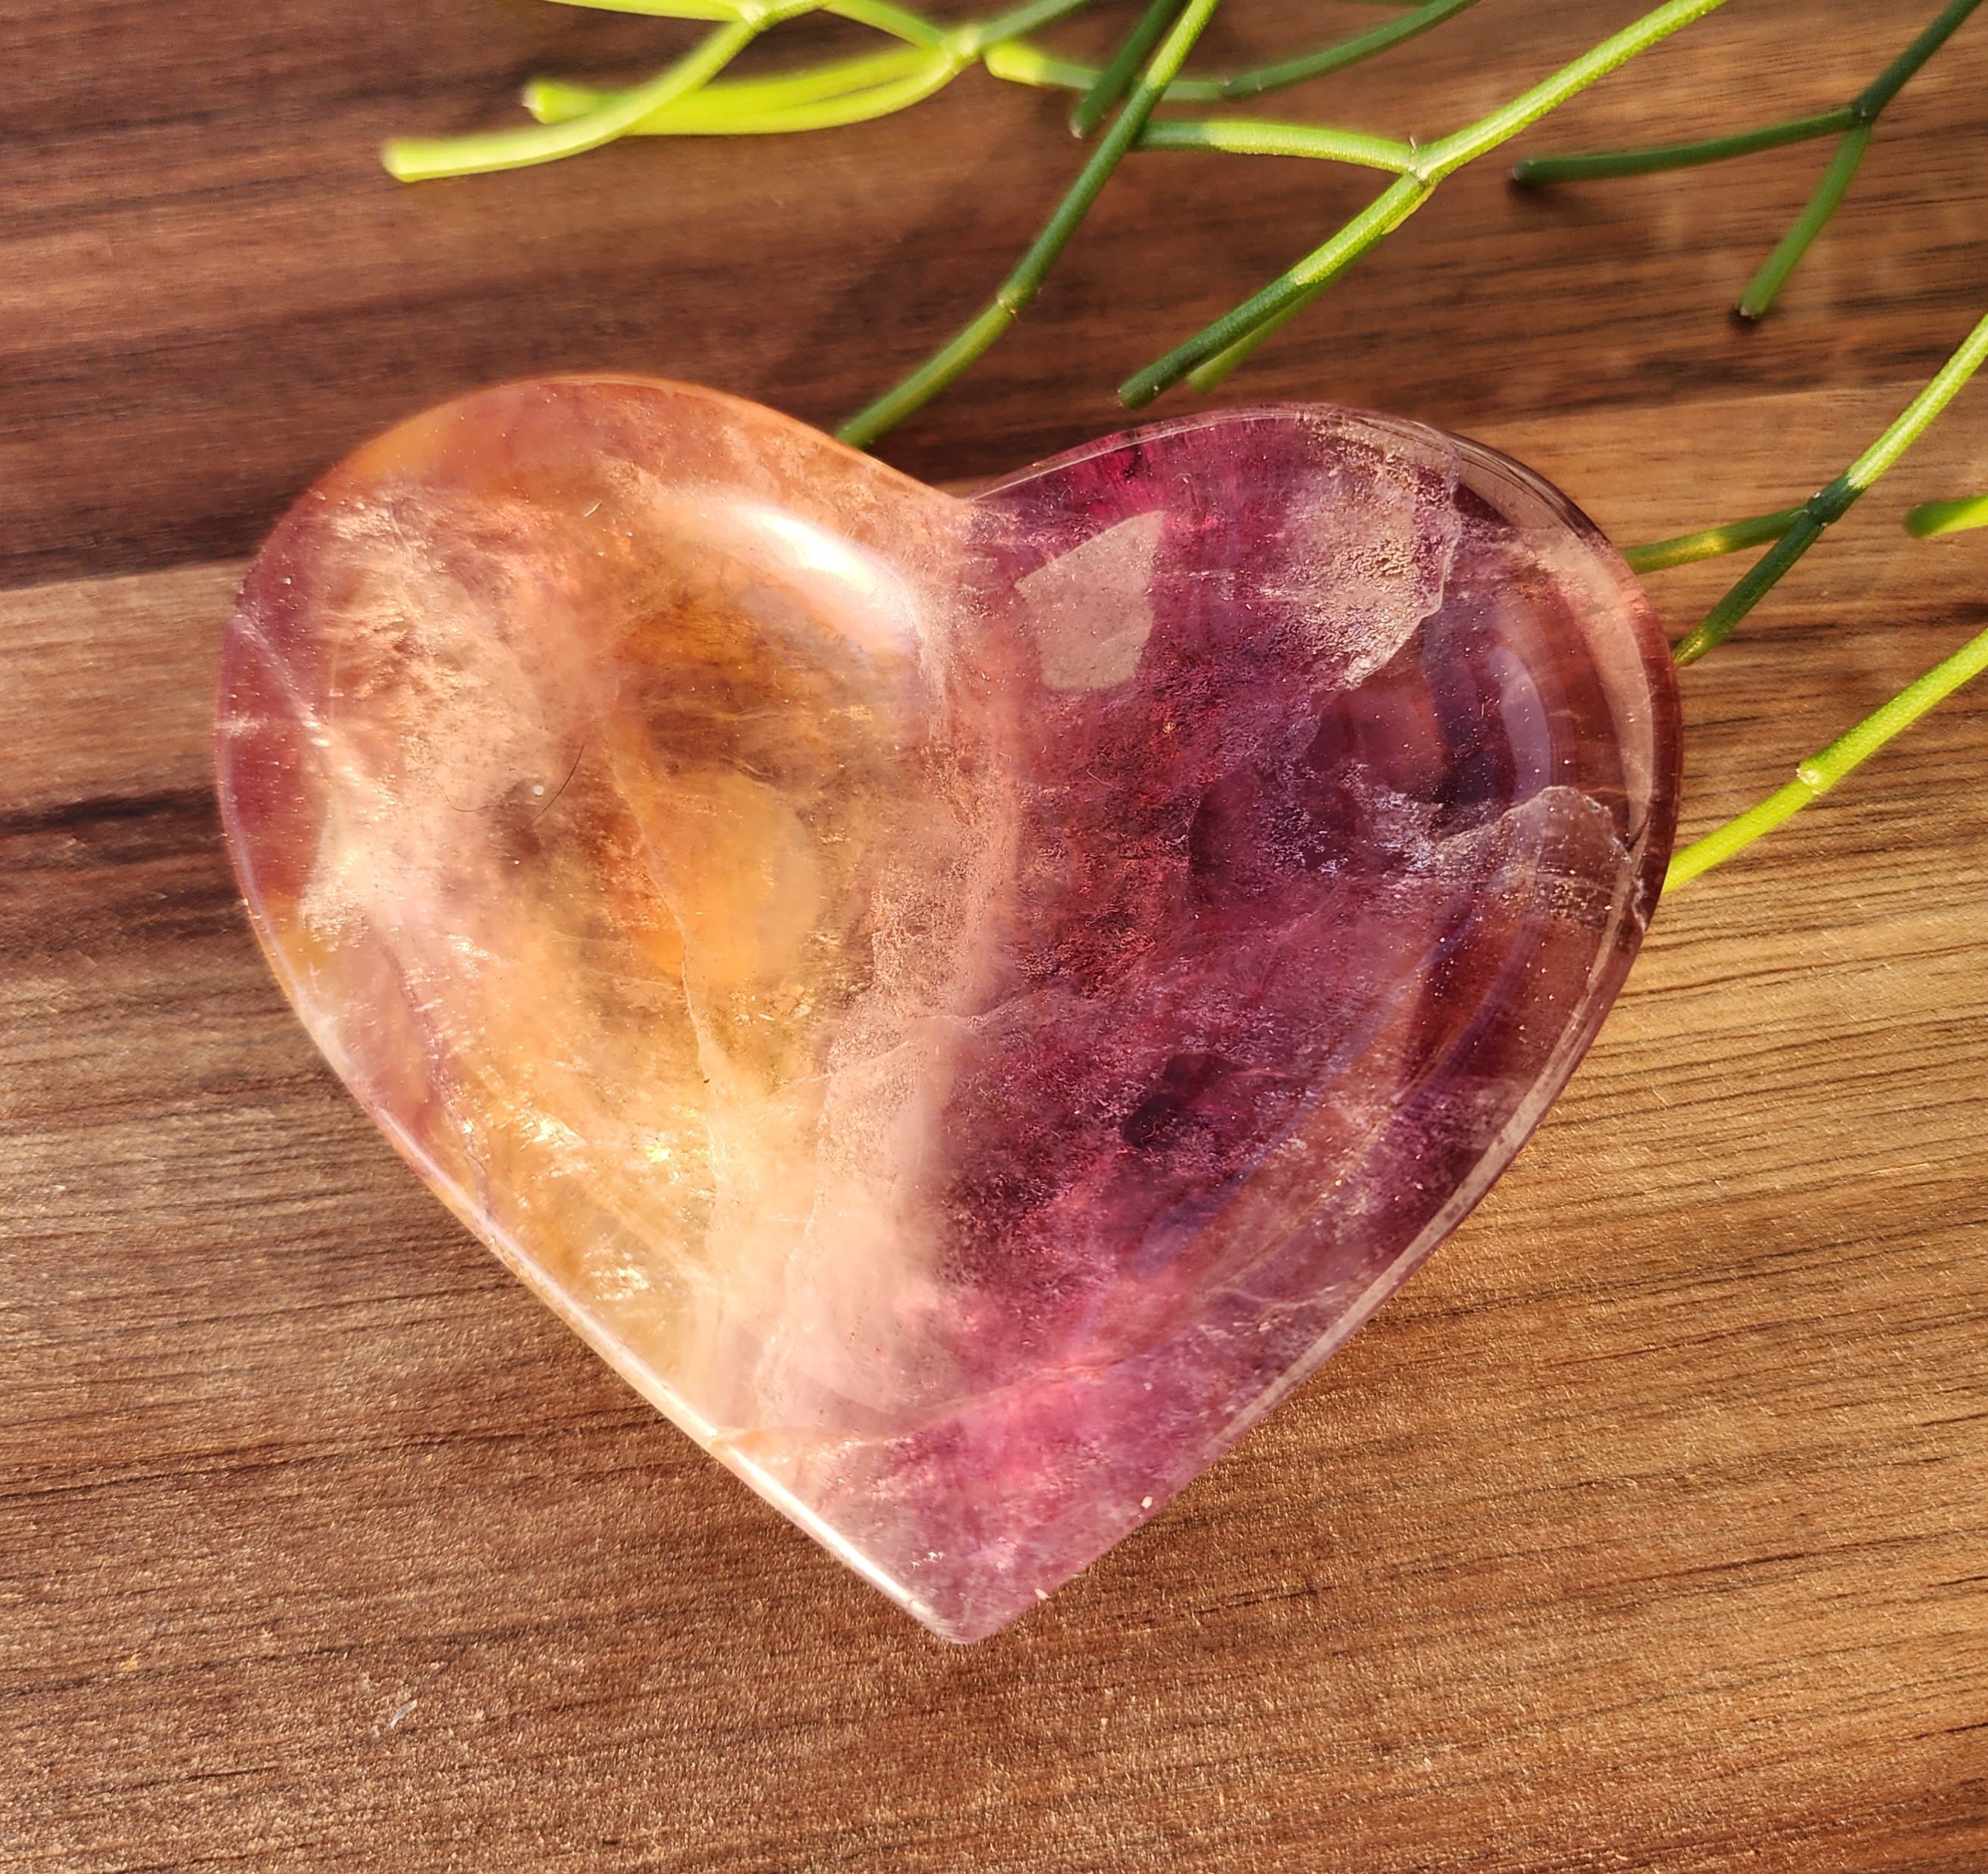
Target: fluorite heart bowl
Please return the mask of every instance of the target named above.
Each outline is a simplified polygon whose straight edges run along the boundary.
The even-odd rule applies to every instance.
[[[1326,407],[1223,410],[1114,437],[958,500],[750,404],[664,382],[594,376],[510,385],[424,414],[358,452],[298,502],[251,569],[226,636],[216,737],[226,836],[260,941],[309,1032],[367,1111],[446,1204],[607,1360],[711,1454],[937,1633],[969,1640],[1009,1622],[1142,1522],[1324,1360],[1456,1225],[1519,1150],[1580,1059],[1630,966],[1658,893],[1672,835],[1680,743],[1672,665],[1641,591],[1604,537],[1537,477],[1483,448],[1416,425]]]

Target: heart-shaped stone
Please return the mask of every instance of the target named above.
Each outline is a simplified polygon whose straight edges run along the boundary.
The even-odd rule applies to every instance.
[[[1222,411],[1114,437],[961,501],[749,404],[666,383],[590,377],[498,388],[422,416],[357,453],[296,505],[252,569],[226,639],[217,747],[225,826],[259,935],[307,1028],[369,1113],[454,1211],[647,1397],[787,1514],[940,1634],[966,1640],[1001,1627],[1140,1524],[1348,1336],[1485,1192],[1566,1081],[1625,975],[1671,845],[1680,752],[1672,667],[1651,613],[1618,555],[1553,490],[1493,453],[1418,426],[1326,407]]]

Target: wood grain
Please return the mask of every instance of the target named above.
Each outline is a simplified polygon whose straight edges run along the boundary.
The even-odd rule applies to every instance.
[[[1073,158],[1052,103],[973,80],[906,119],[803,144],[629,147],[530,175],[401,193],[369,168],[384,131],[482,122],[525,69],[633,71],[674,29],[455,0],[364,18],[321,0],[165,10],[99,0],[17,4],[0,241],[0,1866],[94,1873],[157,1868],[1468,1871],[1967,1870],[1988,1866],[1988,695],[1966,694],[1754,855],[1667,903],[1628,993],[1542,1133],[1449,1246],[1320,1376],[1158,1519],[1013,1631],[965,1651],[930,1641],[661,1423],[472,1244],[394,1158],[312,1052],[254,952],[218,842],[205,751],[211,667],[238,555],[309,474],[396,415],[492,376],[611,363],[676,372],[832,419],[943,333],[998,273]],[[1643,538],[1798,499],[1879,427],[1988,302],[1988,23],[1975,21],[1895,107],[1848,208],[1767,326],[1738,332],[1721,309],[1806,190],[1817,152],[1530,201],[1468,174],[1235,383],[1236,397],[1341,396],[1460,425],[1535,462],[1622,538]],[[1365,185],[1332,172],[1148,157],[1128,169],[1018,335],[889,447],[919,473],[970,477],[1114,425],[1108,385],[1317,238]],[[1988,486],[1988,387],[1978,387],[1723,652],[1687,675],[1689,828],[1708,826],[1988,620],[1988,533],[1915,545],[1896,526],[1909,501]],[[1869,76],[1929,6],[1741,0],[1550,127],[1541,144],[1665,134],[1830,103]],[[1547,66],[1633,7],[1488,0],[1450,29],[1293,107],[1426,135]],[[1225,19],[1222,60],[1318,38],[1348,11],[1265,2]],[[1656,595],[1682,626],[1731,573],[1716,566],[1662,576]]]

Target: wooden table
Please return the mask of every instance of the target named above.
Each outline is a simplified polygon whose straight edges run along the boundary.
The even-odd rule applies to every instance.
[[[1771,842],[1665,907],[1628,992],[1558,1110],[1476,1217],[1346,1352],[1164,1515],[1014,1630],[965,1651],[932,1641],[705,1460],[544,1314],[415,1183],[315,1056],[254,951],[219,842],[205,743],[211,665],[240,557],[316,470],[407,411],[506,374],[610,366],[711,382],[825,422],[847,412],[950,331],[994,283],[1077,160],[1053,100],[971,75],[912,114],[810,140],[631,144],[532,173],[402,191],[372,164],[382,134],[492,122],[526,72],[637,73],[688,29],[516,4],[14,0],[0,210],[0,1865],[12,1868],[1432,1870],[1968,1870],[1988,1862],[1988,694],[1966,694]],[[1799,500],[1877,431],[1988,305],[1988,14],[1974,19],[1888,115],[1850,201],[1765,326],[1740,330],[1724,310],[1821,169],[1814,144],[1716,169],[1519,198],[1492,162],[1464,174],[1232,383],[1236,398],[1338,397],[1465,428],[1530,459],[1628,539]],[[1017,334],[884,450],[930,478],[975,478],[1118,425],[1109,387],[1323,237],[1374,185],[1314,164],[1155,154],[1127,167]],[[1733,812],[1988,618],[1988,533],[1916,545],[1898,527],[1909,501],[1988,488],[1988,383],[1981,383],[1720,654],[1688,674],[1689,831]],[[1933,0],[1736,0],[1528,137],[1527,147],[1650,140],[1824,107],[1857,89],[1933,11]],[[1269,109],[1428,138],[1476,114],[1635,11],[1619,0],[1492,0],[1419,44]],[[1236,0],[1205,55],[1225,66],[1317,41],[1371,12]],[[1680,628],[1733,576],[1732,564],[1663,576],[1656,594]],[[813,56],[860,35],[796,26]]]

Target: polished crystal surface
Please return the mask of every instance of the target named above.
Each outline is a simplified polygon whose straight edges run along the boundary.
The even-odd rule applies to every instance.
[[[714,1455],[940,1634],[971,1639],[1008,1622],[1151,1515],[1351,1332],[1458,1221],[1517,1150],[1583,1052],[1635,952],[1668,856],[1679,753],[1671,666],[1635,583],[1599,535],[1543,483],[1491,453],[1419,427],[1324,407],[1229,411],[1150,427],[1050,462],[968,502],[928,489],[768,410],[688,387],[601,377],[509,386],[421,416],[351,458],[292,510],[251,570],[226,640],[217,740],[225,822],[259,936],[309,1031],[370,1113],[453,1210],[633,1383]]]

